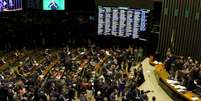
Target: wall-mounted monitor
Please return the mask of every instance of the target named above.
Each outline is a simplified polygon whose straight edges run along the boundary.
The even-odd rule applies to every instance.
[[[130,37],[134,39],[139,38],[140,38],[140,33],[148,31],[147,30],[147,25],[148,17],[150,10],[146,9],[134,9],[127,7],[112,7],[98,6],[98,35],[109,35],[123,37]]]
[[[43,10],[65,10],[65,0],[43,0]]]
[[[15,11],[22,10],[22,0],[0,0],[0,12],[9,11]]]

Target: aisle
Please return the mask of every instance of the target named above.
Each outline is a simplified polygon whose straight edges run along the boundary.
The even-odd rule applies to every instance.
[[[173,101],[160,86],[159,86],[154,73],[154,67],[150,65],[148,61],[149,59],[150,58],[146,58],[142,63],[144,72],[145,80],[145,81],[140,87],[140,89],[145,91],[149,90],[153,90],[155,92],[152,92],[148,93],[149,99],[149,101],[152,101],[152,96],[155,96],[156,97],[156,101]]]

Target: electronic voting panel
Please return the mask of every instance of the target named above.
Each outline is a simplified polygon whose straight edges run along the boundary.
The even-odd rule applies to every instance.
[[[122,37],[131,37],[134,39],[139,38],[139,33],[141,32],[145,32],[147,29],[147,21],[148,15],[150,11],[151,10],[145,9],[131,9],[127,7],[105,7],[99,6],[98,9],[98,35],[110,35]]]

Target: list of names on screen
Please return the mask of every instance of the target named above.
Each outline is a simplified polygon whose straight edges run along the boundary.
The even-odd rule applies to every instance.
[[[150,11],[151,10],[145,9],[131,9],[127,7],[105,7],[99,6],[98,9],[98,35],[110,35],[124,37],[131,37],[135,39],[135,38],[139,38],[139,33],[141,32],[145,32],[147,28],[147,17]]]

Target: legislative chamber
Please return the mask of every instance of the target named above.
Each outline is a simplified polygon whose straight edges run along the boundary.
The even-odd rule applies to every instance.
[[[0,101],[201,101],[201,47],[201,36],[200,32],[201,20],[200,14],[201,4],[200,0],[101,0],[0,0]]]

